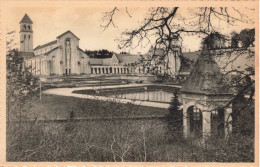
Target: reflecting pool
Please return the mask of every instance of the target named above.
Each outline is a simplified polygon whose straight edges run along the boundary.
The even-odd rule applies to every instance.
[[[170,102],[172,97],[173,97],[173,93],[168,92],[161,90],[156,90],[154,91],[145,91],[130,93],[124,93],[120,94],[108,95],[110,97],[125,99],[140,100],[148,101],[163,102]]]

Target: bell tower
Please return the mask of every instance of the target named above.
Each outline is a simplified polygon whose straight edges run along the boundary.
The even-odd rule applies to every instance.
[[[26,13],[20,22],[20,51],[25,52],[33,52],[33,34],[32,25],[33,23],[27,14]]]

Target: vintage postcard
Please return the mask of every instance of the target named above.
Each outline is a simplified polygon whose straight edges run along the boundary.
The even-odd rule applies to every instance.
[[[1,49],[0,65],[1,123],[1,137],[0,166],[173,166],[242,166],[259,167],[259,157],[259,8],[259,1],[253,1],[92,1],[9,1],[0,1]]]

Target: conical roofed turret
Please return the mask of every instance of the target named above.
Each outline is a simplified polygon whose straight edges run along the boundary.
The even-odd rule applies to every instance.
[[[20,22],[20,24],[23,23],[33,24],[32,20],[30,18],[26,13]]]
[[[225,86],[227,83],[224,76],[220,71],[219,67],[213,58],[207,50],[204,50],[196,62],[192,70],[192,71],[186,80],[180,91],[184,93],[205,94],[205,95],[224,94],[232,94],[232,91],[226,86]]]

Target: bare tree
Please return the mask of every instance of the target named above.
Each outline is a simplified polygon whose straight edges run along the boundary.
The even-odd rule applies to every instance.
[[[217,8],[213,7],[189,8],[184,9],[177,7],[172,8],[160,7],[155,8],[150,8],[147,15],[143,20],[140,26],[135,29],[131,30],[127,30],[122,33],[122,37],[118,40],[119,44],[119,48],[134,47],[132,48],[140,47],[144,47],[150,44],[154,46],[154,50],[150,57],[146,63],[147,66],[150,66],[152,61],[157,60],[155,64],[166,63],[158,60],[162,60],[173,52],[175,51],[176,45],[181,46],[184,35],[194,35],[204,37],[208,36],[212,33],[217,32],[217,28],[220,24],[229,25],[233,25],[237,23],[244,23],[253,24],[254,22],[250,17],[238,10],[234,8],[220,7]],[[112,24],[115,28],[114,19],[117,9],[119,8],[115,8],[110,12],[105,13],[103,18],[104,24],[105,29],[110,27]],[[156,52],[157,48],[164,49],[163,55],[157,55]]]

